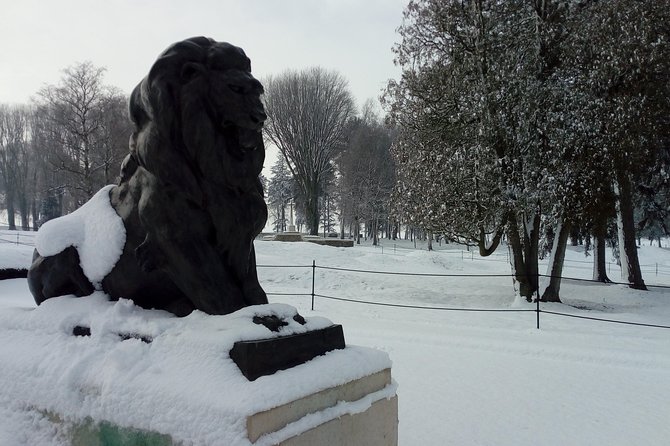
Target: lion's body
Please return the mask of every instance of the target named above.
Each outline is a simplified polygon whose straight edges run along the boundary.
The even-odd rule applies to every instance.
[[[130,298],[143,307],[165,309],[181,316],[196,308],[211,314],[226,314],[247,305],[265,303],[267,299],[257,280],[253,240],[262,229],[268,216],[259,177],[264,157],[264,148],[260,131],[265,117],[260,97],[262,86],[251,76],[249,62],[240,48],[203,38],[195,38],[175,44],[161,55],[146,78],[137,86],[131,97],[130,114],[135,125],[130,144],[131,151],[122,166],[121,182],[110,193],[110,200],[126,227],[126,244],[120,259],[102,283],[103,289],[113,297]]]

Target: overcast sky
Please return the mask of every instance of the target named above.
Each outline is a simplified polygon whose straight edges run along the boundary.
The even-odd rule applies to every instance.
[[[57,83],[64,68],[75,63],[89,60],[98,66],[106,67],[105,83],[118,87],[127,93],[143,78],[158,55],[171,43],[193,36],[202,35],[241,46],[252,60],[252,72],[258,77],[280,73],[285,70],[317,66],[337,70],[348,79],[351,90],[359,106],[369,98],[377,98],[389,78],[398,76],[398,71],[393,64],[392,46],[397,40],[395,30],[401,24],[403,8],[409,0],[84,0],[0,0],[0,103],[27,103],[44,83]]]

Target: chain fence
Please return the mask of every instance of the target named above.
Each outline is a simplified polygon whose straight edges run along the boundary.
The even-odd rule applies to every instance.
[[[0,234],[0,244],[10,244],[28,246],[33,247],[35,243],[37,232],[24,232],[4,230]]]
[[[373,301],[360,299],[322,294],[316,291],[316,269],[358,274],[390,275],[447,278],[451,277],[464,278],[496,278],[505,277],[514,278],[514,274],[483,274],[439,273],[420,273],[366,270],[318,265],[313,261],[312,265],[270,265],[258,264],[257,268],[308,268],[312,269],[311,278],[311,293],[282,293],[268,292],[267,295],[274,295],[307,296],[311,297],[311,309],[314,310],[316,298],[349,303],[406,309],[415,309],[437,311],[503,313],[527,313],[532,312],[536,313],[536,329],[540,328],[540,314],[585,320],[624,325],[666,329],[670,329],[670,325],[652,324],[571,314],[557,311],[542,309],[539,291],[533,301],[535,305],[535,309],[527,308],[523,309],[507,308],[472,308],[437,306],[426,306]],[[613,282],[604,283],[596,280],[564,276],[560,276],[560,280],[587,282],[603,285],[630,285],[629,283]],[[670,289],[669,285],[661,285],[647,284],[647,287]],[[559,276],[553,276],[538,273],[537,278],[558,278]]]
[[[657,328],[670,329],[670,325],[651,324],[571,314],[567,313],[542,309],[538,290],[538,296],[533,299],[536,305],[534,309],[523,309],[501,308],[496,309],[482,308],[468,308],[433,306],[425,306],[384,302],[380,302],[329,295],[318,293],[316,289],[316,269],[357,274],[363,274],[449,278],[498,278],[505,277],[514,278],[514,274],[474,274],[452,273],[421,273],[367,270],[319,265],[314,260],[312,265],[257,265],[258,268],[311,268],[312,289],[310,293],[290,293],[268,292],[267,295],[282,296],[311,296],[311,307],[313,311],[316,298],[343,302],[396,308],[438,311],[526,313],[535,312],[537,316],[537,328],[540,328],[540,314],[617,324]],[[5,243],[28,246],[34,246],[37,232],[21,231],[1,231],[0,236],[0,244]],[[504,262],[509,262],[508,256],[504,254],[495,254],[489,258],[483,258],[475,257],[473,251],[455,250],[440,250],[441,253],[460,255],[462,260]],[[654,272],[657,276],[670,275],[670,266],[656,264],[641,264],[644,273]],[[562,281],[588,282],[602,285],[606,284],[596,280],[565,276],[559,276]],[[649,288],[670,289],[670,285],[650,284],[645,284]],[[592,264],[592,262],[566,259],[565,263],[575,263]],[[412,248],[400,247],[393,245],[393,253],[401,250],[412,250]],[[628,286],[629,283],[610,281],[608,284]],[[536,278],[552,278],[552,276],[544,274],[538,274]],[[378,246],[383,253],[383,246]]]
[[[510,263],[509,253],[494,253],[486,257],[477,256],[474,249],[462,250],[447,249],[448,243],[438,247],[434,242],[433,250],[442,254],[460,256],[463,261],[468,260],[478,262],[499,262]],[[423,246],[415,248],[399,246],[396,244],[390,245],[381,244],[372,246],[381,254],[396,255],[421,249],[425,250],[427,246]],[[646,275],[665,276],[670,277],[670,266],[657,263],[640,264],[641,272]],[[578,264],[593,265],[593,261],[585,260],[564,259],[565,264],[580,265]],[[606,264],[608,274],[611,274],[612,265],[618,266],[617,262],[608,261]]]

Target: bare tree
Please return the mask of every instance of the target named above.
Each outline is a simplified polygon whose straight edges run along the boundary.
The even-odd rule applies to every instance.
[[[121,91],[113,87],[108,87],[108,93],[101,101],[102,118],[100,130],[94,154],[95,164],[102,166],[102,176],[103,184],[110,184],[116,181],[120,165],[128,150],[128,140],[132,130],[132,125],[127,116],[128,104],[128,99]]]
[[[102,81],[105,69],[86,62],[75,65],[64,70],[64,75],[58,85],[48,85],[39,92],[40,103],[50,124],[49,129],[49,159],[55,170],[64,174],[61,178],[63,185],[74,198],[75,206],[81,205],[93,195],[101,186],[112,180],[112,166],[118,166],[120,160],[127,150],[127,136],[130,132],[128,120],[125,114],[126,99],[115,89],[105,86]]]
[[[0,176],[5,193],[9,229],[16,229],[15,214],[18,209],[21,216],[21,227],[25,230],[29,229],[29,218],[28,195],[30,157],[29,148],[29,109],[24,106],[0,106]]]
[[[64,130],[51,120],[49,106],[41,105],[33,108],[31,130],[31,141],[34,169],[32,182],[33,192],[33,223],[39,225],[53,218],[61,216],[63,212],[64,198],[66,194],[66,179],[67,173],[55,167],[58,163],[58,157],[62,151],[61,142]]]
[[[375,246],[378,242],[379,222],[388,220],[390,199],[395,181],[395,169],[390,150],[392,139],[392,134],[391,130],[383,126],[374,114],[364,113],[363,117],[352,120],[350,139],[346,149],[338,158],[337,162],[340,175],[339,179],[340,195],[342,216],[346,216],[358,226],[361,220],[366,222],[366,228],[373,240]],[[357,227],[356,238],[359,232]]]
[[[345,79],[336,72],[317,67],[298,72],[288,71],[274,78],[269,78],[265,83],[265,101],[268,118],[265,127],[266,137],[279,148],[304,197],[304,205],[308,228],[312,235],[317,235],[319,227],[319,199],[325,175],[333,170],[333,160],[345,143],[347,122],[353,113],[353,101]]]

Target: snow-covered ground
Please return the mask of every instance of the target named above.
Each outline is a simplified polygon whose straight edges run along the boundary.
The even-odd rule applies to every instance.
[[[615,324],[541,313],[541,330],[536,330],[535,312],[472,312],[381,306],[316,297],[314,312],[310,308],[312,284],[312,260],[316,261],[315,294],[354,300],[426,307],[481,309],[531,310],[535,307],[516,298],[510,277],[465,277],[474,274],[510,274],[505,249],[484,260],[454,245],[442,246],[433,252],[417,249],[406,243],[385,241],[383,248],[363,245],[352,248],[335,248],[307,243],[256,242],[260,279],[272,302],[289,303],[305,316],[323,316],[343,325],[348,344],[372,347],[389,353],[398,387],[400,445],[670,445],[670,329]],[[560,291],[565,304],[543,304],[542,309],[574,315],[670,326],[670,288],[652,288],[647,293],[622,286],[565,280]],[[32,413],[16,413],[0,403],[0,444],[56,444],[50,422]],[[646,283],[670,285],[670,251],[665,248],[642,246],[639,251]],[[24,279],[0,281],[0,307],[34,307]],[[569,248],[564,276],[589,279],[591,257],[585,258],[580,248]],[[388,275],[326,269],[322,267],[377,271],[464,275],[456,277]],[[13,257],[5,244],[0,244],[0,258]],[[619,280],[619,270],[612,263],[610,278]],[[265,265],[296,265],[292,268],[274,268]],[[28,425],[32,432],[20,431]]]

